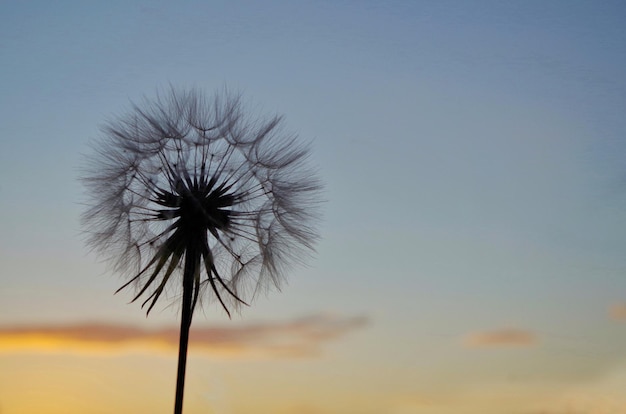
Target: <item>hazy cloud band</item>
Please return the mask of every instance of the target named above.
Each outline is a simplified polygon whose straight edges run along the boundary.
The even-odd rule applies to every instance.
[[[242,325],[207,327],[197,326],[192,329],[190,335],[191,350],[236,356],[290,357],[304,357],[318,354],[323,343],[341,338],[349,332],[362,327],[368,323],[368,319],[362,316],[350,317],[341,317],[325,314],[317,314],[289,321],[279,322],[255,323]],[[178,344],[178,327],[148,330],[131,325],[99,323],[82,323],[78,324],[0,327],[0,353],[15,352],[85,352],[102,351],[117,352],[126,350],[159,349],[167,351],[176,351]]]

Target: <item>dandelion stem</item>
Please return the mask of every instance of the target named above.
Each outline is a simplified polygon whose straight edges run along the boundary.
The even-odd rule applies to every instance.
[[[193,247],[193,243],[189,243],[190,245],[186,253],[183,280],[183,297],[179,346],[178,364],[174,414],[182,414],[186,366],[187,353],[192,315],[193,311],[192,306],[194,276],[199,265],[199,258]]]

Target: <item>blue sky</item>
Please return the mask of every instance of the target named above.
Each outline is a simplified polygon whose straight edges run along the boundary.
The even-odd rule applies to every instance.
[[[622,2],[561,1],[305,2],[112,2],[36,2],[0,5],[0,97],[0,324],[64,323],[89,320],[127,321],[148,326],[176,324],[177,309],[163,307],[149,318],[123,294],[111,295],[121,283],[84,248],[79,221],[84,195],[78,179],[83,158],[102,123],[169,85],[216,90],[225,86],[241,92],[259,112],[284,113],[288,127],[313,144],[312,158],[326,184],[322,240],[309,267],[295,271],[283,292],[262,297],[233,322],[289,319],[320,312],[368,319],[368,325],[333,346],[335,362],[350,372],[363,365],[366,375],[411,378],[405,393],[443,392],[441,383],[464,389],[470,380],[503,382],[510,374],[522,380],[530,396],[536,376],[564,385],[606,376],[625,358],[626,331],[622,322],[609,318],[609,308],[626,303],[626,161],[625,119],[626,95],[626,8]],[[480,356],[461,344],[468,335],[507,328],[523,330],[536,338],[533,346]],[[204,323],[227,322],[217,307],[208,306]]]

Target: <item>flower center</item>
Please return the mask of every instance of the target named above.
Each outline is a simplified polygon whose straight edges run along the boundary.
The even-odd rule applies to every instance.
[[[212,234],[217,230],[226,230],[230,223],[230,218],[232,211],[228,208],[234,205],[234,196],[228,193],[229,188],[223,185],[210,189],[206,186],[200,186],[196,185],[182,194],[181,201],[177,214],[180,218],[180,225],[191,232],[199,231],[203,232],[209,230]]]

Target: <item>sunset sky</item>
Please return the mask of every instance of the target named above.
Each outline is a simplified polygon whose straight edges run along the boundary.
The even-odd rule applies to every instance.
[[[230,320],[218,306],[208,302],[194,318],[185,397],[185,414],[626,414],[626,3],[619,1],[531,1],[509,1],[213,1],[1,2],[0,7],[0,414],[48,414],[171,413],[173,409],[179,312],[176,294],[159,303],[148,318],[129,292],[112,293],[125,282],[86,248],[79,219],[87,197],[78,179],[90,142],[98,139],[102,123],[129,110],[132,104],[171,86],[237,90],[260,112],[284,114],[287,127],[312,144],[312,160],[325,184],[321,239],[310,265],[293,270],[283,291],[262,295]]]

